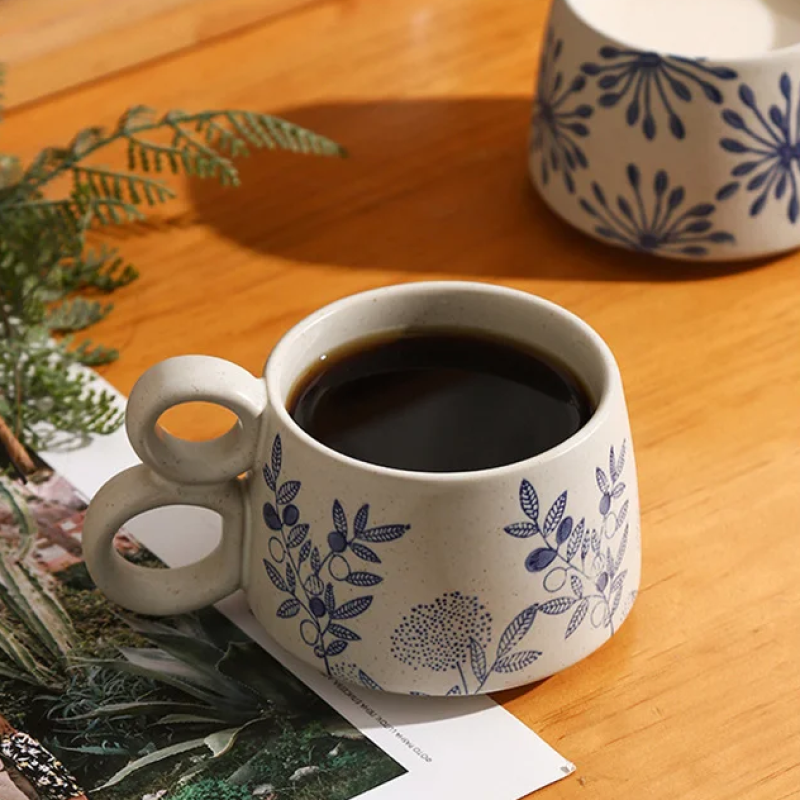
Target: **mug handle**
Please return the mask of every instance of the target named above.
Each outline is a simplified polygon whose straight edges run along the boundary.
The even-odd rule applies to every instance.
[[[120,473],[105,484],[91,502],[85,518],[82,537],[85,563],[95,583],[112,601],[135,612],[151,615],[167,615],[187,612],[217,602],[241,586],[248,515],[246,509],[247,483],[237,477],[253,468],[261,417],[266,406],[266,385],[241,367],[221,359],[204,356],[183,356],[165,360],[148,370],[133,387],[126,410],[126,429],[133,448],[144,463]],[[126,561],[113,547],[114,535],[133,517],[145,511],[176,504],[203,507],[218,512],[223,519],[222,538],[215,550],[197,563],[167,570],[145,568]],[[207,442],[187,442],[168,433],[157,423],[161,415],[174,405],[201,400],[222,405],[237,414],[238,421],[228,433]]]

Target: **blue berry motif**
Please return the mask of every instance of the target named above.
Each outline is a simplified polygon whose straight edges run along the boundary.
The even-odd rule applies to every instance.
[[[686,125],[678,112],[678,103],[693,102],[695,92],[701,92],[707,101],[719,105],[725,100],[717,82],[733,80],[738,77],[737,72],[726,67],[706,65],[702,60],[662,55],[655,53],[605,46],[598,51],[602,63],[585,62],[581,68],[585,75],[598,78],[597,84],[602,93],[597,102],[603,108],[614,108],[623,101],[628,101],[625,116],[628,126],[636,126],[641,121],[642,132],[648,140],[654,140],[658,132],[655,110],[660,107],[667,120],[669,129],[673,137],[682,141],[686,136]]]
[[[568,490],[563,491],[554,501],[542,520],[539,496],[531,483],[523,479],[519,491],[520,505],[526,520],[505,527],[506,533],[520,539],[536,538],[536,545],[524,561],[527,571],[542,577],[542,583],[546,591],[557,596],[537,606],[538,612],[550,615],[571,614],[565,629],[565,639],[569,638],[588,620],[593,627],[609,629],[609,635],[613,634],[615,619],[626,614],[635,596],[635,592],[625,592],[626,570],[621,569],[629,538],[629,501],[625,499],[626,485],[622,478],[626,456],[626,443],[624,440],[618,454],[611,447],[607,472],[601,467],[596,468],[595,477],[600,496],[598,507],[601,521],[598,528],[591,527],[583,517],[577,522],[568,512]]]
[[[796,104],[792,96],[792,79],[784,72],[779,79],[780,93],[783,99],[783,108],[773,103],[767,112],[760,110],[754,91],[746,84],[740,85],[739,98],[748,111],[747,118],[733,109],[724,110],[722,116],[725,123],[736,132],[734,136],[723,138],[719,144],[724,150],[741,158],[730,174],[736,179],[722,187],[717,194],[717,200],[723,201],[735,195],[743,185],[745,190],[756,195],[749,209],[751,217],[757,217],[764,209],[772,192],[776,202],[787,201],[787,217],[793,225],[800,215],[800,200],[798,196],[798,175],[800,171],[800,101]]]
[[[282,464],[282,447],[280,435],[275,435],[270,463],[263,466],[264,479],[273,496],[273,501],[263,505],[263,521],[272,533],[268,542],[268,557],[262,560],[272,584],[287,596],[276,611],[278,618],[298,620],[301,639],[323,662],[328,675],[335,674],[331,660],[362,639],[351,622],[370,608],[374,598],[373,594],[359,594],[343,601],[337,595],[343,588],[361,590],[379,585],[384,578],[359,563],[380,564],[381,559],[372,547],[402,538],[411,526],[403,524],[369,526],[369,504],[362,505],[355,514],[351,526],[344,508],[337,498],[332,505],[332,529],[327,536],[327,552],[323,552],[313,540],[309,524],[300,521],[300,511],[295,501],[301,491],[301,481],[291,480],[279,483]],[[368,675],[357,670],[348,679],[356,677],[361,684],[370,688],[380,688]]]
[[[620,246],[636,251],[663,255],[703,257],[709,254],[708,244],[718,245],[735,243],[735,238],[730,233],[714,230],[712,219],[717,207],[710,203],[698,203],[682,211],[687,196],[683,186],[671,187],[668,175],[664,170],[657,171],[652,184],[652,201],[646,198],[640,170],[635,164],[629,164],[626,171],[627,181],[632,191],[628,196],[618,195],[615,203],[610,201],[598,183],[592,182],[592,199],[581,198],[580,207],[595,220],[594,230],[596,234]]]
[[[532,154],[539,154],[541,178],[544,185],[548,185],[552,173],[561,173],[567,191],[573,195],[575,191],[574,171],[588,168],[588,159],[578,141],[589,136],[590,131],[585,121],[593,116],[593,107],[585,103],[576,104],[575,97],[583,92],[587,82],[584,76],[578,75],[565,85],[563,73],[558,70],[558,64],[563,48],[563,40],[555,38],[554,32],[550,28],[545,41],[540,61],[537,96],[534,101],[530,149]]]

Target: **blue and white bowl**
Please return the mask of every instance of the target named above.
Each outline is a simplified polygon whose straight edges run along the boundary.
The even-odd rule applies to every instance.
[[[607,244],[670,258],[717,261],[754,258],[782,252],[800,246],[800,45],[800,9],[772,0],[767,4],[725,0],[729,14],[714,16],[720,0],[695,0],[690,15],[678,13],[684,4],[666,0],[639,1],[637,16],[629,0],[555,0],[543,41],[529,147],[529,172],[545,203],[569,223]]]

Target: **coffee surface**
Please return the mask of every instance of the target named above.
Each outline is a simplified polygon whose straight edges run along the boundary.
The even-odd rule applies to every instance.
[[[513,342],[458,329],[393,334],[362,340],[326,355],[295,385],[287,405],[292,418],[312,437],[336,451],[365,462],[405,470],[432,472],[460,472],[493,468],[524,460],[555,447],[578,431],[590,418],[594,409],[586,390],[570,371],[543,354]]]

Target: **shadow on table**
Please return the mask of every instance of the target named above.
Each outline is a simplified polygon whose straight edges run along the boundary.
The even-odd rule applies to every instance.
[[[531,99],[524,97],[454,99],[424,99],[326,103],[273,110],[278,115],[333,138],[348,147],[350,158],[345,161],[300,157],[285,153],[259,152],[242,166],[243,186],[234,193],[208,182],[194,182],[194,200],[199,219],[225,236],[257,251],[303,262],[412,273],[417,272],[493,278],[534,278],[612,281],[659,281],[705,279],[765,265],[767,261],[732,264],[695,264],[661,260],[611,248],[575,231],[550,212],[531,188],[526,174],[526,138]]]

